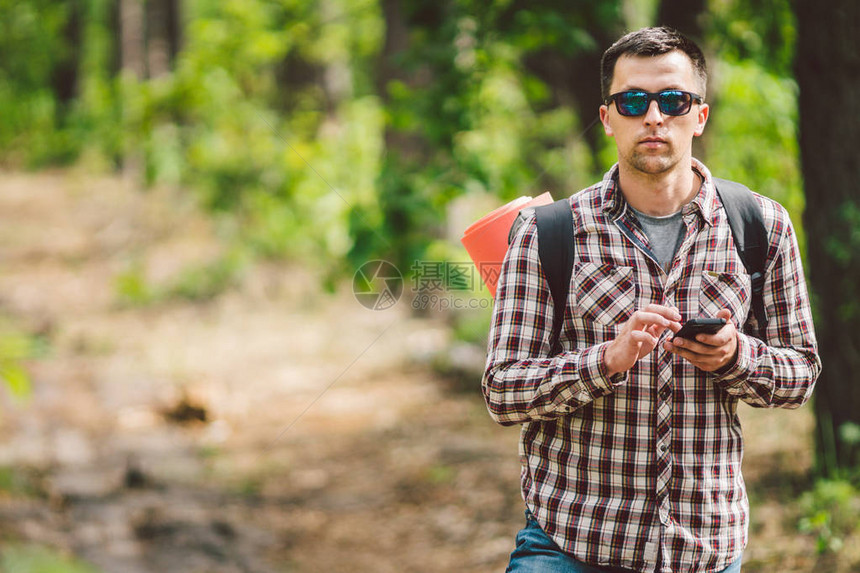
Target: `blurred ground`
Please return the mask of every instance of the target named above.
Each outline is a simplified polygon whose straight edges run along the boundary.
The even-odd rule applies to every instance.
[[[34,175],[6,174],[0,178],[0,314],[11,318],[17,327],[46,341],[47,354],[27,364],[33,380],[32,395],[22,404],[0,392],[0,544],[37,543],[80,558],[106,572],[477,572],[502,571],[522,520],[518,490],[517,429],[493,426],[480,399],[477,378],[467,391],[433,373],[427,362],[452,344],[443,317],[413,318],[403,302],[389,311],[367,311],[348,293],[318,294],[313,276],[287,265],[257,264],[247,269],[239,286],[207,302],[169,298],[152,305],[120,305],[117,278],[136,268],[149,284],[167,284],[187,268],[223,256],[213,224],[169,191],[132,192],[115,179],[93,179],[67,172]],[[745,572],[837,571],[837,565],[816,559],[813,538],[798,533],[794,499],[809,486],[811,410],[768,412],[742,409],[748,443],[745,471],[753,505],[751,544],[745,556]]]

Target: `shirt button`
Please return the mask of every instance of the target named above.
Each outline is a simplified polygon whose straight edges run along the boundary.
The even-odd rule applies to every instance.
[[[666,453],[667,449],[668,449],[668,445],[664,443],[660,443],[658,446],[658,450],[660,454]]]

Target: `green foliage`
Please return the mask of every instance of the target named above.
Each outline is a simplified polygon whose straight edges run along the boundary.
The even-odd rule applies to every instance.
[[[391,250],[397,264],[408,266],[438,240],[450,240],[442,224],[450,201],[465,194],[497,196],[499,203],[549,187],[556,196],[571,194],[597,177],[590,148],[576,135],[585,128],[577,109],[560,105],[550,86],[528,70],[526,59],[547,49],[565,59],[599,47],[590,29],[619,27],[618,2],[604,2],[594,10],[585,3],[561,7],[548,2],[536,2],[523,9],[506,2],[478,3],[461,0],[431,6],[415,1],[409,24],[414,33],[408,48],[397,55],[397,71],[384,87],[387,114],[386,133],[390,146],[379,179],[379,195],[385,223],[382,234],[396,239]],[[591,81],[598,91],[597,71]],[[589,21],[582,14],[594,16]]]
[[[805,235],[801,222],[805,204],[798,143],[798,88],[793,76],[793,66],[795,38],[795,20],[790,0],[711,0],[707,21],[710,51],[718,56],[710,62],[712,81],[708,99],[714,101],[706,137],[708,165],[716,175],[743,182],[752,189],[778,201],[789,211],[804,253]]]
[[[63,33],[68,17],[69,8],[67,4],[41,0],[22,2],[3,0],[0,4],[0,75],[0,107],[3,111],[0,121],[0,149],[4,149],[11,160],[26,166],[34,166],[67,161],[72,153],[74,145],[63,123],[61,106],[52,90],[52,79],[57,68],[63,63],[69,52]]]
[[[581,136],[597,111],[583,108],[578,95],[534,70],[534,59],[553,58],[564,67],[601,51],[626,26],[646,24],[658,7],[654,0],[555,3],[548,0],[528,3],[412,0],[399,4],[403,30],[395,50],[386,45],[387,16],[380,0],[194,0],[183,4],[182,44],[168,75],[149,79],[118,73],[118,36],[110,0],[66,2],[0,0],[0,106],[0,158],[9,165],[26,167],[77,161],[102,170],[140,161],[145,184],[182,186],[196,192],[206,207],[235,221],[235,235],[253,257],[286,257],[329,269],[333,276],[349,275],[358,264],[373,258],[387,258],[404,268],[457,239],[445,223],[451,201],[465,195],[497,197],[499,202],[547,190],[561,198],[591,183],[616,160],[611,138]],[[706,20],[710,45],[719,56],[705,161],[720,175],[738,179],[786,204],[797,222],[803,206],[796,143],[796,87],[790,76],[795,37],[789,0],[712,0]],[[173,295],[203,297],[233,272],[226,262],[219,268],[194,271]],[[116,289],[127,302],[142,303],[165,294],[150,292],[137,268],[118,276]],[[69,65],[77,66],[76,92],[72,101],[63,101],[54,79]],[[597,70],[580,80],[599,89]],[[445,260],[463,260],[463,251],[449,248]]]
[[[716,67],[719,91],[718,99],[709,122],[709,137],[707,153],[710,168],[719,176],[744,182],[749,187],[778,201],[787,208],[794,222],[800,222],[804,203],[797,137],[797,85],[792,79],[776,77],[752,62],[734,64],[726,61],[719,61]]]
[[[7,359],[0,363],[0,380],[3,381],[13,394],[19,397],[28,394],[30,387],[30,381],[26,372],[19,364],[12,360]]]
[[[367,73],[355,68],[378,49],[381,29],[376,3],[333,1],[323,5],[301,2],[257,2],[201,3],[188,31],[188,44],[178,59],[174,80],[151,105],[159,129],[147,135],[158,140],[172,140],[172,124],[179,117],[178,144],[172,152],[149,155],[153,180],[168,176],[200,190],[206,204],[216,210],[233,212],[240,219],[243,238],[262,256],[287,256],[309,262],[341,257],[353,246],[348,223],[352,209],[364,209],[366,219],[374,219],[374,184],[381,152],[381,112],[376,98],[359,93],[368,86]],[[165,149],[154,140],[152,150]]]
[[[426,468],[424,478],[429,485],[437,486],[449,484],[455,480],[457,474],[456,469],[448,465],[438,463]]]
[[[9,389],[13,396],[21,398],[28,394],[30,390],[30,378],[23,364],[24,361],[44,355],[47,351],[47,343],[39,337],[23,333],[4,321],[0,320],[0,381]]]
[[[12,544],[0,550],[0,571],[7,573],[29,573],[33,572],[46,573],[95,573],[99,570],[81,561],[69,557],[44,546],[32,544]]]
[[[0,491],[11,495],[28,496],[34,496],[40,493],[39,489],[35,483],[30,471],[24,469],[19,466],[0,466]]]
[[[816,545],[818,553],[835,553],[841,550],[845,541],[860,525],[860,492],[850,482],[834,480],[821,480],[816,483],[813,490],[803,495],[799,503],[802,515],[798,525],[801,532],[816,536]]]
[[[481,297],[475,296],[476,302],[471,303],[472,306],[477,308],[471,308],[467,305],[468,310],[457,314],[453,324],[452,333],[455,340],[468,343],[473,344],[483,349],[487,344],[487,337],[492,311],[492,303],[481,304],[479,301],[483,298],[489,299],[488,293]]]
[[[248,261],[248,254],[240,249],[234,249],[213,261],[185,268],[176,276],[164,284],[156,285],[151,283],[146,276],[146,268],[142,261],[136,260],[129,264],[125,270],[114,277],[114,290],[121,305],[128,306],[144,306],[172,300],[185,300],[197,302],[209,300],[224,292],[237,284]]]
[[[145,274],[145,269],[140,261],[134,261],[123,271],[118,274],[114,279],[114,290],[121,304],[128,306],[141,306],[152,302],[155,298],[152,288],[148,283]]]
[[[222,293],[231,286],[235,286],[244,267],[245,259],[241,253],[234,252],[219,258],[213,262],[199,266],[189,268],[182,272],[173,283],[168,286],[165,296],[171,298],[178,298],[193,301],[209,300]]]
[[[845,422],[839,429],[839,434],[842,441],[850,445],[855,445],[860,444],[860,425],[850,422]]]
[[[708,15],[709,40],[713,52],[720,54],[721,58],[734,62],[747,61],[754,62],[763,69],[782,77],[791,77],[796,37],[796,23],[791,0],[711,0]]]

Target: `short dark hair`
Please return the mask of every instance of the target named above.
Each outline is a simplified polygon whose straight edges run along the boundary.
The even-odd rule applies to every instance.
[[[676,30],[666,27],[650,27],[629,33],[623,36],[604,52],[601,62],[601,93],[604,100],[608,98],[617,60],[622,56],[656,56],[665,54],[674,50],[678,50],[684,53],[689,57],[693,64],[695,72],[701,82],[701,94],[704,98],[707,84],[707,70],[704,54],[697,44]]]

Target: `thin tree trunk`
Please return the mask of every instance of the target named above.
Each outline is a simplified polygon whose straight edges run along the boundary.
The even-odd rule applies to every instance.
[[[65,26],[64,34],[67,52],[54,71],[52,79],[52,86],[59,105],[57,111],[59,115],[57,123],[61,125],[68,107],[78,95],[78,73],[80,62],[82,30],[83,26],[82,13],[83,8],[80,2],[70,2],[68,6],[68,19]]]
[[[667,26],[675,29],[692,39],[701,45],[702,35],[702,28],[701,19],[706,7],[706,0],[661,0],[657,15],[656,26]]]
[[[146,66],[149,78],[159,78],[169,73],[171,61],[170,46],[169,17],[170,3],[166,0],[147,0],[146,11],[146,21],[147,25],[146,38]]]
[[[130,75],[134,81],[139,82],[145,77],[144,29],[145,17],[143,0],[119,0],[121,63],[121,73]],[[143,156],[141,151],[135,143],[134,120],[130,115],[128,107],[123,101],[123,125],[125,140],[122,165],[123,177],[127,184],[134,186],[141,182],[143,171]]]
[[[183,9],[182,0],[165,0],[167,8],[167,15],[166,30],[168,42],[171,67],[172,68],[182,47],[183,37]]]
[[[139,80],[145,76],[144,43],[144,9],[143,0],[120,0],[121,65],[121,69],[132,73],[135,78]]]
[[[530,54],[525,59],[525,67],[549,86],[559,105],[575,109],[584,128],[597,118],[602,100],[600,89],[600,64],[603,52],[619,37],[624,28],[622,4],[617,0],[600,2],[561,4],[555,9],[570,22],[579,22],[579,26],[592,37],[593,46],[576,50],[573,54],[568,53],[564,46],[550,46]],[[605,136],[599,126],[593,126],[583,135],[596,165]],[[524,0],[513,4],[509,10],[510,14],[529,9],[530,2]]]
[[[860,118],[856,106],[860,98],[860,5],[856,0],[833,0],[825,5],[813,0],[798,0],[797,5],[798,39],[796,67],[799,86],[800,146],[807,201],[805,220],[808,239],[810,279],[816,302],[816,326],[824,369],[815,394],[817,455],[820,470],[831,477],[843,469],[856,468],[860,458],[860,345],[857,326],[860,319],[860,232],[860,155]]]
[[[324,69],[322,85],[327,101],[327,115],[331,121],[339,122],[337,115],[340,104],[353,96],[353,80],[352,71],[348,59],[341,57],[327,62]],[[337,4],[331,0],[319,0],[319,7],[321,15],[324,20],[334,20],[344,16],[339,13]]]
[[[383,0],[382,5],[386,28],[384,45],[379,61],[377,77],[377,91],[387,106],[390,102],[388,91],[388,83],[396,78],[411,84],[409,79],[397,63],[397,57],[409,48],[409,29],[403,9],[403,3],[399,0]],[[386,126],[385,135],[385,144],[387,150],[396,152],[402,155],[411,156],[424,154],[423,143],[415,137],[393,130],[390,126]]]

